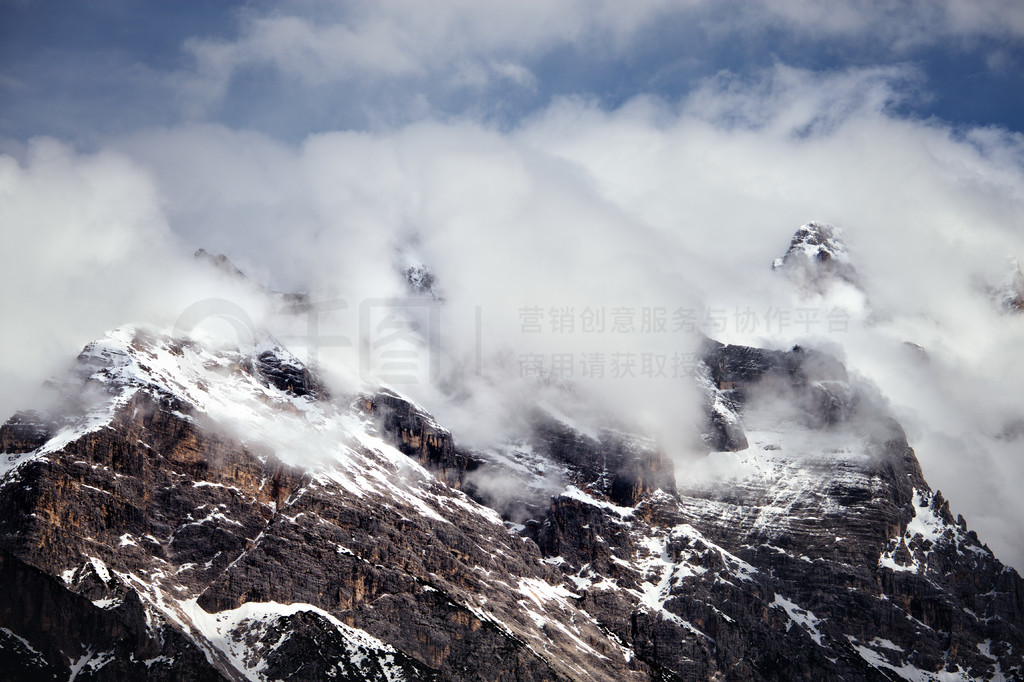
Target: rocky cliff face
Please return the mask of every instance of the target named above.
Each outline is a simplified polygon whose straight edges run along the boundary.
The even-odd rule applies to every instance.
[[[927,483],[901,429],[829,357],[804,349],[771,351],[706,342],[700,376],[708,396],[707,454],[679,468],[650,440],[615,429],[585,429],[551,409],[537,408],[520,439],[489,451],[470,451],[424,409],[391,390],[364,396],[330,396],[299,360],[269,342],[248,356],[136,329],[122,329],[85,349],[50,412],[19,412],[0,429],[0,571],[7,587],[0,601],[0,663],[7,679],[342,680],[751,680],[1020,679],[1024,662],[1024,581],[1000,563]]]

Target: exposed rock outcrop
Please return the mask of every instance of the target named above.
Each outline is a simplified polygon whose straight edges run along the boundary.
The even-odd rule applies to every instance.
[[[62,391],[91,393],[76,414],[20,413],[0,429],[0,578],[17,586],[0,596],[0,664],[11,679],[103,679],[744,680],[1015,679],[1024,665],[1024,580],[999,562],[928,484],[900,426],[849,380],[840,362],[810,350],[769,351],[707,342],[704,376],[718,396],[726,396],[748,447],[739,452],[710,452],[708,470],[681,469],[675,482],[671,460],[651,441],[607,428],[590,433],[542,408],[528,419],[529,431],[504,453],[469,452],[423,408],[392,391],[331,401],[308,370],[281,349],[267,348],[252,356],[124,329],[87,348]],[[502,465],[546,482],[537,490],[553,490],[542,504],[500,508],[506,518],[479,502],[491,500],[477,477]]]
[[[435,472],[441,481],[454,488],[461,488],[467,472],[475,470],[480,463],[469,453],[456,448],[451,433],[437,424],[433,417],[412,401],[388,389],[381,389],[375,395],[362,397],[359,406],[378,422],[381,430],[401,452],[414,458],[423,466]]]

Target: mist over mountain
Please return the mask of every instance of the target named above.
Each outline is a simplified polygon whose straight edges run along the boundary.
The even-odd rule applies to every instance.
[[[0,320],[0,568],[9,586],[0,602],[0,675],[16,679],[592,679],[596,680],[1017,679],[1022,675],[1024,423],[1024,275],[1024,9],[1012,0],[915,4],[705,0],[633,2],[304,2],[300,3],[6,2],[0,9]]]
[[[695,330],[683,334],[688,352],[659,365],[656,354],[616,350],[607,368],[591,356],[586,372],[533,352],[528,364],[478,356],[473,370],[436,341],[432,328],[449,301],[424,294],[445,281],[432,270],[396,267],[407,295],[381,300],[388,311],[360,350],[379,361],[354,385],[352,376],[305,364],[235,302],[212,297],[184,312],[169,330],[139,325],[118,328],[86,346],[66,373],[46,383],[43,396],[0,426],[1,568],[16,589],[0,609],[0,650],[11,679],[671,679],[790,679],[812,669],[820,679],[1011,679],[1020,673],[1024,648],[1024,583],[926,481],[924,471],[881,390],[828,353],[799,345],[779,350],[720,343]],[[835,264],[846,250],[834,227],[812,222],[799,228],[776,274],[799,267],[792,284],[822,295],[832,279],[849,285],[852,270]],[[249,278],[226,257],[199,250],[194,258],[218,277],[298,327],[320,311],[310,296],[276,293]],[[848,325],[853,314],[837,305],[828,319]],[[433,410],[388,384],[421,396]],[[564,309],[558,323],[576,323]]]

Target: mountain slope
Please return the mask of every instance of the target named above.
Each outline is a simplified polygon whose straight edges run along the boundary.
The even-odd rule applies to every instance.
[[[190,340],[127,327],[85,348],[49,410],[20,413],[0,428],[0,569],[18,589],[0,601],[0,658],[15,679],[453,679],[530,680],[719,679],[1015,679],[1024,656],[1024,582],[1001,564],[928,485],[902,431],[831,358],[801,349],[783,352],[706,343],[702,375],[710,406],[728,417],[730,452],[713,452],[673,477],[671,461],[649,440],[608,429],[587,430],[550,409],[538,409],[520,440],[488,453],[465,450],[428,412],[395,392],[332,397],[298,360],[269,340],[250,350],[209,350]],[[526,483],[519,504],[491,496],[481,480],[513,474]],[[709,413],[709,446],[722,424]]]

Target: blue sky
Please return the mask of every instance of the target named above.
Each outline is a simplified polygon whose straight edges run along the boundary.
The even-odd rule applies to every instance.
[[[313,132],[344,129],[381,129],[424,118],[467,117],[509,127],[562,96],[581,96],[611,109],[642,93],[676,101],[704,80],[725,71],[737,77],[752,76],[776,62],[813,72],[896,65],[913,73],[893,105],[903,116],[934,117],[958,126],[994,126],[1024,131],[1024,33],[1019,2],[849,3],[849,17],[828,7],[834,3],[774,2],[563,3],[565,12],[548,12],[542,3],[362,3],[174,2],[167,0],[8,0],[0,5],[0,137],[21,142],[38,135],[51,135],[88,148],[109,137],[144,128],[200,120],[260,131],[281,139],[298,140]],[[332,55],[349,64],[333,69],[329,47],[314,43],[316,29],[349,28],[348,38],[370,37],[360,48],[372,52],[372,42],[406,41],[406,55],[369,55],[365,62],[344,54]],[[322,53],[303,67],[296,56],[302,38],[270,29],[250,52],[255,22],[289,19],[311,28],[309,54]],[[217,84],[196,45],[235,47],[234,64]],[[416,33],[419,20],[440,22],[435,32]],[[294,53],[267,56],[271,48],[290,42]],[[507,23],[509,36],[487,21],[488,13]],[[400,56],[417,62],[388,69],[387,62]],[[493,69],[495,61],[510,69],[506,76]]]

